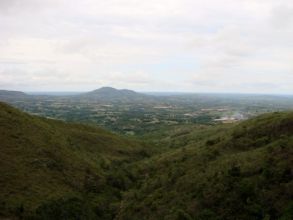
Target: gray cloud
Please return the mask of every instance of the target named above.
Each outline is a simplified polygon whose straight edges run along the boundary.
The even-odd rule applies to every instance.
[[[104,85],[110,85],[140,90],[225,91],[257,91],[261,85],[278,85],[279,93],[293,93],[292,83],[293,67],[292,61],[293,53],[293,25],[293,2],[289,0],[224,0],[220,1],[214,0],[199,1],[187,0],[151,0],[142,2],[134,0],[110,0],[106,1],[88,0],[79,1],[51,0],[0,0],[0,86],[7,89],[46,90],[60,89],[85,90]],[[263,91],[269,92],[269,87],[262,86]]]
[[[281,28],[292,28],[293,26],[293,7],[289,7],[286,5],[280,5],[280,6],[273,8],[270,20],[273,26],[278,29]]]

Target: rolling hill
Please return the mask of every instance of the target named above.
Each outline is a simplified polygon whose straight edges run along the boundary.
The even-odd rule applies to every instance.
[[[288,112],[267,114],[233,125],[193,126],[178,126],[158,134],[145,135],[145,140],[153,140],[148,144],[124,138],[98,128],[79,124],[73,124],[29,115],[0,102],[0,137],[1,141],[0,162],[0,218],[33,219],[112,219],[120,220],[157,219],[182,220],[186,219],[213,220],[266,220],[273,219],[288,220],[293,218],[293,112]]]
[[[73,214],[83,216],[87,219],[95,218],[111,219],[110,210],[115,209],[115,203],[119,202],[121,188],[126,187],[120,183],[124,177],[116,172],[117,167],[123,167],[124,163],[144,158],[146,154],[140,143],[128,140],[98,128],[77,124],[70,124],[59,121],[32,116],[15,109],[3,103],[0,103],[0,138],[1,142],[0,161],[0,217],[19,217],[43,219],[52,219],[52,215],[57,219],[70,218]]]
[[[137,177],[137,186],[124,195],[121,204],[121,208],[116,219],[169,219],[230,220],[277,219],[288,220],[293,218],[293,118],[293,113],[275,113],[263,115],[230,128],[225,126],[201,131],[179,131],[168,138],[171,143],[175,140],[181,139],[176,149],[151,158],[133,169],[141,175]],[[180,148],[180,142],[186,146]]]

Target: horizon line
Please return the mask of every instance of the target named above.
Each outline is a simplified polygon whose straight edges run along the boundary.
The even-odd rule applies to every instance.
[[[123,90],[125,89],[134,91],[138,93],[151,94],[151,93],[156,94],[166,94],[170,93],[175,94],[211,94],[218,95],[216,94],[229,95],[259,95],[280,96],[293,96],[293,93],[265,93],[259,92],[261,93],[255,92],[243,92],[231,91],[233,92],[227,91],[216,91],[212,92],[202,91],[161,91],[141,90],[137,90],[125,88],[122,88],[122,89],[109,86],[102,86],[97,89],[87,90],[78,90],[74,91],[74,90],[47,90],[17,90],[1,89],[0,87],[0,91],[3,90],[9,91],[22,92],[28,94],[32,94],[41,93],[45,94],[45,93],[49,94],[50,93],[85,93],[107,87],[107,88],[111,88],[119,90]]]

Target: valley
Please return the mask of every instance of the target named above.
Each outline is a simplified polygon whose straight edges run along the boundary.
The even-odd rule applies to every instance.
[[[118,220],[159,219],[239,220],[292,219],[293,149],[293,121],[291,97],[218,95],[191,95],[163,97],[152,96],[128,91],[114,91],[108,88],[102,94],[65,96],[29,95],[18,92],[2,92],[1,99],[10,105],[0,102],[0,136],[1,142],[0,161],[0,217],[11,219],[114,219]],[[9,105],[16,106],[19,110]]]
[[[157,95],[144,94],[129,90],[119,90],[108,87],[104,87],[91,92],[72,95],[68,96],[60,95],[29,95],[24,93],[6,94],[0,91],[0,100],[5,101],[22,110],[32,114],[72,122],[80,122],[99,126],[117,133],[132,136],[141,136],[148,132],[158,132],[162,129],[183,125],[194,125],[201,124],[203,125],[225,123],[235,123],[264,113],[278,111],[293,110],[293,96],[224,94],[174,94],[161,96]]]
[[[152,0],[148,1],[128,0],[0,0],[0,220],[293,220],[293,0],[207,0],[203,1],[185,0]]]

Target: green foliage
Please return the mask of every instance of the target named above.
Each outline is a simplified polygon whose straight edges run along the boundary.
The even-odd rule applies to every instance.
[[[186,220],[192,219],[205,220],[253,220],[292,219],[293,181],[292,177],[293,157],[293,113],[280,113],[268,114],[234,125],[173,125],[158,132],[143,135],[144,143],[118,136],[98,128],[79,124],[73,124],[31,116],[8,106],[0,102],[0,137],[1,141],[0,162],[0,218],[49,219],[122,219],[151,219]]]
[[[89,219],[87,220],[93,219],[97,219],[97,216],[92,207],[90,207],[88,202],[77,197],[73,197],[71,198],[62,198],[57,200],[49,201],[41,205],[36,211],[36,213],[34,217],[32,217],[33,219],[48,220],[54,219],[59,220],[70,220]]]
[[[114,213],[113,207],[121,197],[120,190],[124,190],[129,186],[127,178],[117,168],[117,163],[121,166],[125,163],[142,159],[148,154],[141,144],[110,133],[101,129],[78,124],[70,124],[59,121],[32,116],[21,112],[3,103],[0,103],[0,138],[1,142],[0,161],[0,216],[12,216],[23,217],[32,216],[36,209],[43,219],[45,215],[52,216],[56,215],[61,220],[63,215],[68,219],[74,219],[74,215],[78,216],[84,209],[78,210],[78,205],[86,202],[75,198],[82,198],[86,195],[92,195],[86,201],[92,205],[98,200],[99,207],[103,207],[103,216]],[[109,184],[109,179],[123,182],[118,184]],[[67,199],[71,196],[76,199]],[[65,207],[61,213],[61,207]]]
[[[293,159],[293,113],[276,113],[261,116],[230,128],[224,126],[216,133],[205,131],[207,135],[202,139],[195,139],[192,134],[201,134],[193,131],[182,134],[189,144],[180,150],[171,150],[167,153],[163,153],[150,160],[143,163],[140,167],[142,173],[133,195],[132,191],[126,194],[123,200],[124,207],[119,219],[164,219],[167,215],[167,219],[223,219],[232,220],[237,219],[242,220],[261,219],[292,219],[292,208],[291,204],[293,195],[292,187],[293,183],[292,175]],[[156,204],[154,211],[151,204]],[[175,135],[177,140],[181,137]],[[211,130],[208,126],[205,130]]]

